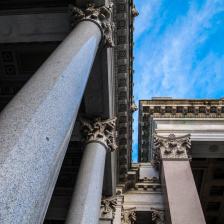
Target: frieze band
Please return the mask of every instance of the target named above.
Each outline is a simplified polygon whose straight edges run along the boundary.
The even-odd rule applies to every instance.
[[[199,117],[223,117],[224,109],[224,107],[217,105],[206,105],[208,106],[203,105],[195,106],[196,105],[182,106],[176,106],[178,105],[170,106],[150,105],[144,105],[143,108],[143,113],[149,114],[153,115],[153,117]]]

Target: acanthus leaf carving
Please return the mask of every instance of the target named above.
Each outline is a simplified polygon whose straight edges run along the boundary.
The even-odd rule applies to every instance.
[[[95,23],[100,28],[103,38],[104,42],[107,47],[114,47],[113,37],[113,33],[115,26],[113,22],[112,21],[112,12],[113,4],[111,3],[108,7],[104,6],[96,7],[95,4],[88,4],[86,9],[81,9],[72,5],[70,5],[71,17],[72,23],[72,27],[82,21],[91,21]]]
[[[115,212],[116,211],[117,199],[118,198],[115,197],[111,198],[105,198],[101,200],[101,217],[102,217],[112,214],[112,218],[114,218]]]
[[[165,224],[165,211],[163,209],[155,208],[151,208],[152,214],[152,220],[153,224]]]
[[[170,134],[168,137],[160,136],[156,134],[154,136],[153,161],[154,166],[158,168],[160,165],[161,158],[163,160],[189,160],[190,158],[189,151],[191,146],[190,135],[178,136],[173,135],[175,134]]]
[[[136,220],[136,208],[126,208],[128,209],[123,209],[122,212],[121,224],[135,224]]]
[[[93,142],[99,142],[105,145],[107,149],[111,150],[109,151],[114,151],[117,149],[116,140],[116,132],[115,128],[116,124],[116,118],[111,119],[103,120],[100,118],[96,118],[93,120],[87,120],[83,118],[80,118],[82,126],[82,131],[84,139],[86,143]]]

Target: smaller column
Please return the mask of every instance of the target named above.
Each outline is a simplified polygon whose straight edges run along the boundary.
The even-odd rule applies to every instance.
[[[80,166],[75,189],[73,195],[67,219],[65,224],[98,224],[99,220],[102,192],[104,172],[106,153],[108,151],[114,151],[117,147],[115,143],[115,123],[116,119],[112,119],[104,121],[101,121],[101,119],[96,119],[95,121],[91,122],[85,120],[81,120],[83,125],[83,133],[85,137],[86,142],[86,146],[84,152],[83,158]]]
[[[172,134],[167,137],[160,136],[156,135],[155,138],[155,152],[154,150],[155,166],[160,167],[161,175],[161,180],[163,185],[165,196],[165,201],[167,205],[166,218],[166,223],[179,224],[206,224],[204,217],[201,205],[195,184],[192,172],[189,161],[189,157],[188,152],[190,148],[190,135],[180,136],[182,137],[177,137]]]

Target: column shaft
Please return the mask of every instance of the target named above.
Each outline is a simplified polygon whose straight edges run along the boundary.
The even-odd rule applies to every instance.
[[[103,144],[95,142],[87,144],[85,149],[78,176],[70,207],[68,216],[65,224],[98,224],[99,220],[102,191],[104,172],[106,152],[106,148]]]
[[[166,199],[168,206],[169,219],[171,219],[166,223],[179,224],[206,224],[204,217],[194,180],[189,161],[162,161],[162,180],[164,183]]]
[[[0,116],[0,194],[0,224],[7,224],[21,223],[26,224],[34,224],[42,223],[53,191],[54,187],[67,147],[80,104],[99,43],[101,39],[101,33],[99,27],[94,23],[90,21],[83,21],[76,27],[38,70],[22,89],[6,107]]]

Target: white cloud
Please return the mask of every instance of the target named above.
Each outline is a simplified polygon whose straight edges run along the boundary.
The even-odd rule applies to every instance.
[[[141,2],[139,6],[137,9],[140,15],[136,18],[135,25],[135,40],[136,40],[145,32],[150,29],[150,28],[153,24],[153,22],[154,16],[159,15],[155,12],[157,12],[160,6],[161,2],[161,0],[151,0],[149,4],[145,4],[145,0],[141,0],[142,2],[142,5]],[[143,2],[144,1],[144,4]]]
[[[205,56],[201,61],[197,61],[196,50],[198,46],[203,44],[207,39],[212,31],[214,25],[211,20],[220,12],[224,12],[224,0],[207,0],[202,7],[196,7],[192,0],[188,12],[184,16],[178,17],[174,23],[168,25],[165,31],[162,35],[158,35],[158,28],[153,26],[161,27],[167,21],[163,21],[164,18],[159,19],[161,1],[148,1],[148,4],[144,4],[144,11],[142,17],[136,21],[135,27],[136,27],[135,41],[139,40],[143,33],[150,29],[150,34],[141,46],[136,51],[135,57],[136,61],[135,68],[136,72],[134,77],[135,83],[134,91],[136,100],[144,99],[148,99],[154,96],[171,96],[175,98],[184,98],[205,97],[209,98],[214,96],[217,97],[220,92],[215,92],[221,89],[220,85],[224,82],[224,57],[220,57],[212,53]],[[137,115],[135,115],[134,128],[134,140],[135,146],[137,141]],[[222,26],[222,23],[216,23],[215,26]],[[161,3],[167,2],[168,2],[168,0]]]
[[[193,80],[201,74],[198,70],[198,74],[194,73],[195,76],[192,80],[192,64],[194,63],[195,55],[195,49],[198,44],[202,44],[206,39],[208,34],[206,31],[211,26],[210,21],[214,15],[224,9],[224,5],[217,4],[221,1],[214,1],[208,0],[201,9],[196,9],[193,4],[191,6],[187,15],[178,20],[173,25],[169,27],[162,37],[158,37],[156,42],[150,42],[141,49],[140,58],[142,59],[137,59],[137,63],[139,63],[139,67],[145,67],[136,73],[139,77],[136,78],[138,82],[136,85],[136,99],[147,98],[151,96],[166,95],[176,97],[188,97],[189,93],[188,89],[194,84]],[[207,66],[210,66],[209,61]],[[150,44],[154,45],[153,48]]]

